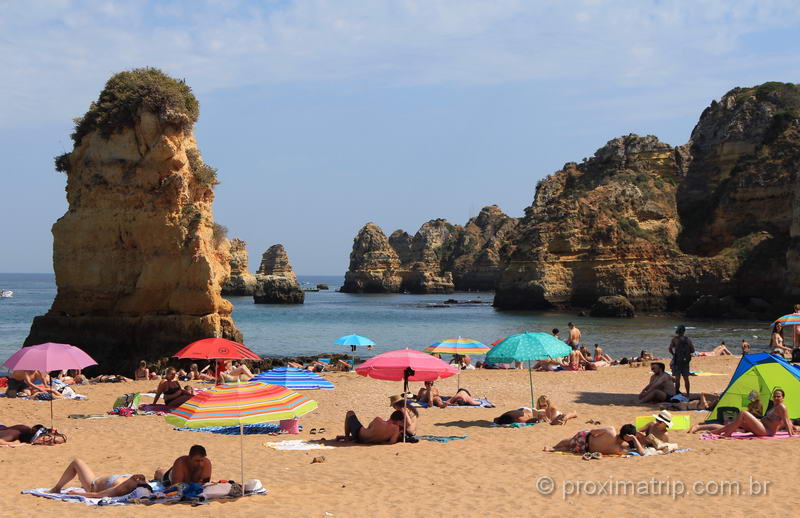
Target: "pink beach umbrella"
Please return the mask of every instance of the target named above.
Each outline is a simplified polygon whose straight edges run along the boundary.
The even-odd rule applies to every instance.
[[[22,348],[16,352],[2,364],[11,371],[20,370],[37,370],[46,372],[69,369],[82,369],[91,365],[97,365],[97,362],[81,349],[72,345],[48,342],[46,343]],[[53,424],[53,405],[52,398],[50,402],[51,410],[51,429]]]

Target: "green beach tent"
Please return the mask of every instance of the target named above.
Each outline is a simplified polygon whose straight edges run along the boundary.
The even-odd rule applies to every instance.
[[[718,419],[718,409],[725,407],[732,407],[741,410],[746,409],[749,403],[748,396],[750,392],[754,390],[758,392],[765,411],[771,399],[773,390],[777,388],[783,389],[785,394],[784,403],[791,419],[800,418],[800,368],[788,363],[782,358],[765,353],[743,355],[730,381],[728,386],[722,394],[718,403],[708,417],[709,422]]]

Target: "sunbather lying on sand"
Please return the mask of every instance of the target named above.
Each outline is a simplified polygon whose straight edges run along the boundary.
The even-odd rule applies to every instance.
[[[665,402],[660,404],[660,407],[664,409],[681,411],[692,410],[712,410],[716,405],[719,400],[719,394],[715,393],[700,393],[702,394],[690,396],[690,400],[687,402]]]
[[[571,413],[565,414],[561,412],[553,405],[548,396],[542,394],[537,400],[537,411],[544,412],[542,421],[548,422],[552,425],[564,425],[569,420],[577,417],[577,414],[573,412]]]
[[[116,497],[125,495],[131,492],[139,486],[150,488],[144,475],[140,474],[132,475],[115,475],[96,477],[94,473],[85,462],[79,459],[74,459],[68,466],[55,486],[47,492],[51,493],[60,494],[63,487],[77,476],[85,492],[74,491],[70,494],[78,494],[88,498]]]
[[[541,372],[549,372],[566,369],[567,363],[563,357],[559,359],[550,359],[537,361],[532,367],[534,371]]]
[[[539,422],[544,419],[545,412],[529,408],[530,407],[520,407],[520,408],[508,411],[493,419],[495,425],[506,425],[515,423],[526,424],[533,424]]]
[[[121,375],[101,375],[89,379],[89,383],[110,383],[129,382],[134,380]]]
[[[227,383],[245,381],[252,379],[253,375],[247,366],[243,363],[234,366],[230,360],[225,362],[226,369],[220,372],[217,378],[217,383]]]
[[[637,431],[634,425],[626,424],[621,427],[618,435],[614,427],[609,427],[580,431],[570,438],[561,441],[551,448],[544,447],[544,451],[558,451],[573,452],[581,454],[587,453],[616,454],[623,454],[635,451],[643,456],[644,450],[636,435]]]
[[[0,445],[5,446],[14,447],[21,444],[44,445],[51,445],[62,444],[66,442],[66,437],[62,434],[49,433],[49,429],[40,424],[30,427],[20,424],[0,428]]]
[[[387,421],[379,417],[374,418],[367,428],[363,426],[353,411],[348,411],[346,414],[344,430],[344,436],[338,436],[336,440],[354,440],[355,442],[367,444],[395,444],[401,437],[404,432],[403,427],[404,417],[403,412],[395,410]]]
[[[459,388],[454,396],[450,397],[444,406],[479,406],[481,402],[473,398],[468,390],[464,388]]]
[[[696,353],[697,356],[704,356],[702,357],[711,356],[719,356],[732,355],[731,350],[730,352],[723,341],[721,344],[715,347],[712,351],[702,352]]]
[[[784,403],[785,394],[782,389],[774,389],[773,394],[773,400],[774,406],[760,419],[747,410],[742,410],[734,421],[725,425],[719,424],[712,424],[694,425],[688,433],[695,433],[699,431],[708,431],[716,435],[729,436],[735,432],[742,431],[758,436],[773,436],[782,429],[786,430],[789,436],[794,435],[794,427]]]

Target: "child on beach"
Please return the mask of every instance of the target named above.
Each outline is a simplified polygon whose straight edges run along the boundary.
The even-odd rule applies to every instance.
[[[543,420],[550,423],[552,425],[564,425],[568,420],[577,418],[577,413],[572,412],[565,414],[559,411],[552,403],[548,396],[544,395],[540,395],[536,403],[537,409],[539,412],[543,412]]]

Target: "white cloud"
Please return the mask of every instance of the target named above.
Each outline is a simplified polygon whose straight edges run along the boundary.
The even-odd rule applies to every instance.
[[[665,88],[690,76],[698,82],[713,82],[718,74],[727,73],[732,59],[739,59],[745,77],[757,60],[742,48],[742,39],[754,33],[799,25],[800,11],[792,1],[608,1],[552,2],[453,0],[411,0],[399,1],[315,0],[292,2],[187,2],[57,1],[3,3],[0,21],[0,63],[6,79],[0,83],[0,126],[8,127],[31,122],[60,121],[81,113],[113,72],[138,66],[158,66],[177,77],[185,77],[197,92],[250,84],[368,80],[378,85],[461,84],[487,84],[525,81],[584,82],[608,86]],[[792,58],[798,49],[774,50],[771,59]]]

